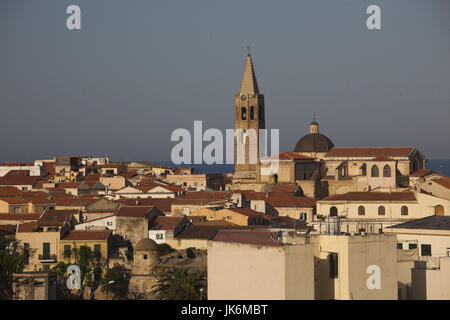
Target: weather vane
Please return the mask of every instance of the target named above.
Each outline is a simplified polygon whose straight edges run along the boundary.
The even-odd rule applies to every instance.
[[[251,50],[250,46],[247,46],[248,54],[249,56],[250,54],[250,48]]]

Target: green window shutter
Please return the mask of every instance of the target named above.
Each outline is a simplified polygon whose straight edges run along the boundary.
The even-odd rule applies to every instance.
[[[101,257],[101,245],[99,244],[94,244],[94,253],[95,257]]]
[[[43,243],[43,255],[44,259],[49,259],[50,257],[50,243]]]

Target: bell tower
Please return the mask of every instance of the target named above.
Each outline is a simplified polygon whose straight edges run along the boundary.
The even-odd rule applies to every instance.
[[[264,95],[259,92],[251,55],[248,53],[246,60],[239,93],[234,96],[234,127],[235,131],[234,150],[235,169],[234,174],[234,180],[237,182],[252,182],[256,177],[256,173],[259,162],[259,129],[265,129]],[[240,137],[238,129],[242,129],[243,135]]]

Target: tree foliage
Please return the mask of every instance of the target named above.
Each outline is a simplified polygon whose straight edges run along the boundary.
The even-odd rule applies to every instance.
[[[131,270],[120,264],[116,264],[111,268],[106,268],[103,278],[101,282],[102,286],[102,291],[104,292],[111,293],[113,298],[117,300],[123,299],[127,298],[129,281],[131,276]]]
[[[198,300],[200,297],[200,289],[204,289],[204,298],[206,298],[206,275],[203,273],[191,271],[186,268],[173,267],[171,268],[166,268],[159,270],[154,270],[154,275],[157,281],[155,285],[152,288],[152,293],[157,299],[164,300]]]
[[[14,282],[13,273],[22,272],[24,267],[26,258],[27,252],[24,248],[18,245],[17,241],[6,238],[5,236],[0,234],[0,300],[13,299],[14,295],[13,290],[13,280]]]

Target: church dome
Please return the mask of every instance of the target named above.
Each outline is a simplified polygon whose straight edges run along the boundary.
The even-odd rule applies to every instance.
[[[155,241],[152,240],[147,238],[145,238],[138,241],[134,248],[135,251],[158,251],[158,247]]]
[[[297,143],[295,147],[294,152],[327,152],[335,146],[330,139],[324,135],[320,133],[312,133],[302,137]]]
[[[310,125],[310,134],[303,136],[297,143],[293,152],[328,152],[334,145],[330,139],[324,135],[319,132],[319,124],[314,118]]]

